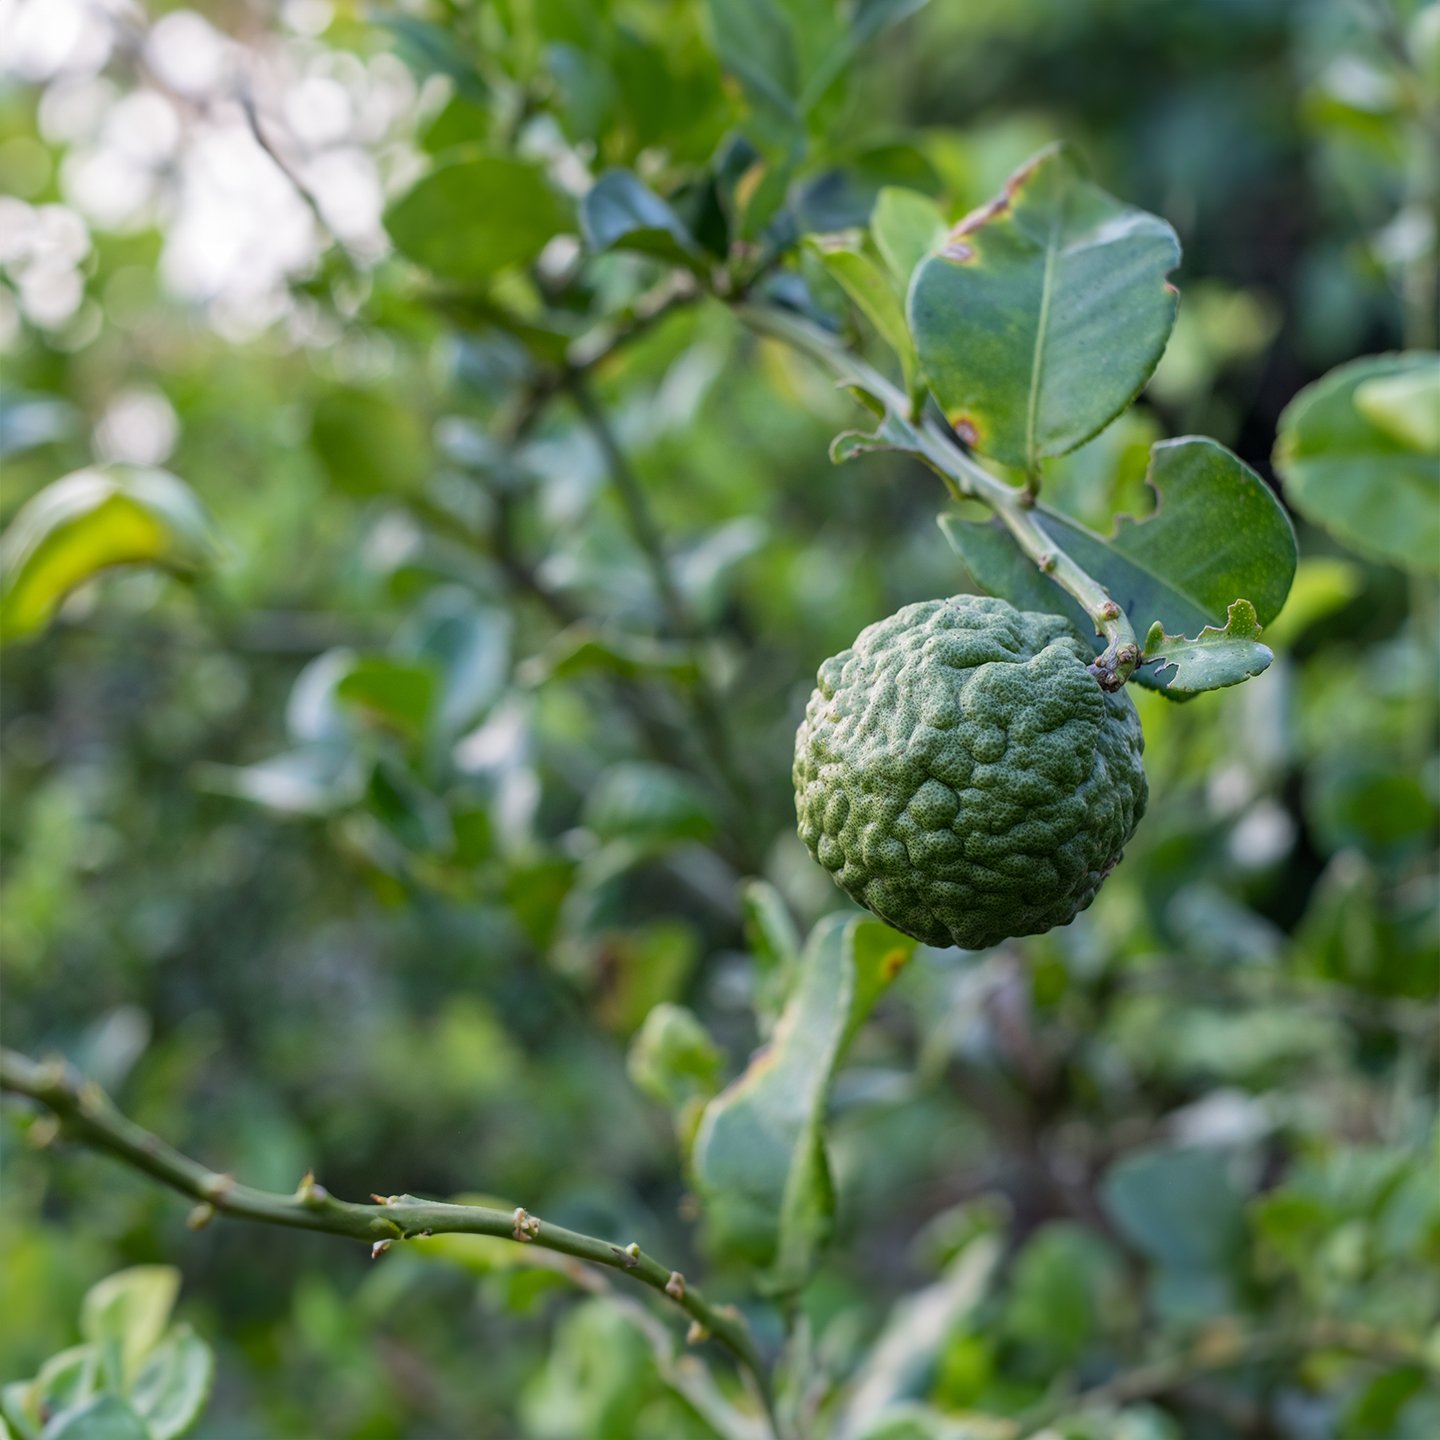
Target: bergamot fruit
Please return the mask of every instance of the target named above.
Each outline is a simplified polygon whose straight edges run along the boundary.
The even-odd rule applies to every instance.
[[[911,605],[863,630],[852,647],[824,662],[797,736],[794,773],[800,835],[818,861],[853,898],[894,927],[930,945],[977,949],[1067,923],[1091,902],[1144,812],[1147,798],[1140,720],[1127,693],[1106,693],[1086,667],[1093,657],[1064,620],[985,597],[961,596]]]

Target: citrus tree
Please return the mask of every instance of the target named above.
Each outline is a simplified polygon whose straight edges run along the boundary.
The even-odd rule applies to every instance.
[[[1300,388],[1266,439],[1280,491],[1250,463],[1205,389],[1274,334],[1260,304],[1207,290],[1187,331],[1186,269],[1173,225],[1104,189],[1072,146],[874,121],[875,106],[964,25],[907,1],[714,0],[711,5],[431,4],[376,15],[296,3],[274,33],[227,11],[107,19],[103,46],[44,60],[60,22],[23,7],[11,154],[32,166],[5,265],[14,366],[3,436],[18,481],[3,542],[0,623],[21,705],[8,727],[22,817],[9,838],[13,1038],[0,1067],[19,1135],[121,1161],[120,1173],[22,1157],[17,1313],[66,1340],[0,1392],[0,1430],[20,1440],[170,1440],[200,1420],[220,1345],[340,1366],[394,1320],[415,1373],[332,1413],[301,1389],[265,1419],[216,1403],[224,1433],[895,1439],[1430,1434],[1440,1415],[1434,1123],[1436,576],[1440,571],[1440,367],[1433,336],[1440,6],[1316,26],[1313,107],[1340,174],[1373,142],[1391,169],[1373,262],[1405,346],[1347,361]],[[481,1281],[494,1383],[419,1380],[454,1357],[452,1283]],[[46,1211],[109,1233],[132,1264],[88,1288],[47,1249]],[[334,1282],[313,1240],[212,1239],[235,1221],[352,1241],[378,1265]],[[295,1329],[245,1342],[236,1266],[296,1316]],[[194,1324],[169,1325],[182,1269],[221,1266]],[[173,867],[180,902],[129,904],[135,866]],[[249,221],[209,192],[255,166]],[[259,960],[293,919],[330,939]],[[136,1006],[151,967],[174,973],[152,1015]],[[100,959],[103,994],[56,984]],[[109,120],[85,130],[77,73]]]

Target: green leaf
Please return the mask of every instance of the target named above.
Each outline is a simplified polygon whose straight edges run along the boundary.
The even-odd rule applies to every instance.
[[[770,1034],[790,993],[799,969],[802,941],[788,907],[779,892],[765,880],[750,880],[744,887],[742,894],[747,945],[756,965],[755,1009],[762,1037]]]
[[[1397,375],[1363,381],[1354,392],[1355,408],[1372,424],[1409,448],[1424,454],[1440,454],[1440,357],[1434,357],[1433,362]]]
[[[41,1440],[153,1440],[150,1430],[127,1401],[114,1393],[103,1393],[79,1406],[59,1413],[52,1418],[41,1433]]]
[[[851,1381],[849,1401],[835,1428],[836,1440],[852,1440],[877,1434],[875,1427],[898,1407],[928,1392],[940,1350],[959,1324],[984,1302],[1001,1255],[998,1238],[983,1234],[968,1242],[934,1283],[900,1300]]]
[[[26,503],[15,516],[0,543],[0,640],[9,641],[35,636],[49,624],[65,597],[75,588],[105,570],[124,565],[149,564],[180,574],[197,574],[211,565],[219,552],[207,515],[194,495],[178,478],[165,471],[118,466],[77,471],[51,484]]]
[[[117,1346],[121,1375],[127,1383],[135,1376],[140,1363],[163,1335],[180,1288],[180,1271],[169,1265],[143,1265],[116,1272],[95,1285],[82,1300],[81,1331],[86,1340],[101,1347]]]
[[[942,210],[931,197],[915,190],[892,186],[880,189],[870,219],[871,234],[875,244],[902,293],[907,293],[915,269],[944,243],[948,230]]]
[[[30,1381],[9,1382],[0,1388],[0,1411],[18,1440],[38,1440],[40,1429],[34,1383]]]
[[[538,686],[550,681],[598,672],[630,678],[661,674],[681,683],[693,682],[700,674],[693,646],[656,640],[653,636],[598,630],[586,624],[577,624],[558,634],[539,656],[533,657],[518,668],[518,679],[525,685]]]
[[[38,1404],[39,1413],[50,1414],[73,1407],[92,1397],[101,1383],[101,1353],[96,1345],[88,1344],[67,1349],[49,1358],[43,1365],[34,1382],[34,1397]]]
[[[690,1009],[667,1001],[653,1007],[631,1042],[627,1058],[627,1072],[636,1087],[666,1107],[676,1111],[695,1097],[710,1097],[719,1087],[724,1056],[705,1028]]]
[[[1117,201],[1082,178],[1068,152],[1053,146],[1013,174],[1000,196],[956,225],[940,252],[920,265],[911,284],[909,314],[922,365],[938,402],[957,432],[975,449],[1008,464],[1034,471],[1043,457],[1062,454],[1094,435],[1133,401],[1158,363],[1175,318],[1178,296],[1165,277],[1179,262],[1178,241],[1166,222]]]
[[[1155,665],[1154,677],[1162,681],[1165,690],[1186,694],[1230,686],[1262,673],[1274,659],[1271,650],[1259,642],[1261,630],[1249,600],[1239,599],[1230,606],[1224,628],[1206,627],[1194,639],[1167,635],[1159,621],[1151,627],[1142,652],[1141,666]]]
[[[214,1373],[214,1358],[210,1346],[187,1326],[181,1325],[173,1328],[145,1360],[131,1390],[131,1402],[147,1423],[154,1440],[176,1440],[190,1429],[198,1418],[209,1396]]]
[[[616,248],[636,251],[695,269],[705,269],[705,258],[693,236],[670,206],[628,170],[612,169],[602,174],[582,200],[580,215],[581,230],[587,246],[596,252]]]
[[[538,165],[508,156],[478,154],[455,159],[434,168],[387,210],[385,225],[399,253],[442,278],[462,283],[482,283],[504,268],[533,260],[555,234],[569,224],[568,211]]]
[[[707,1107],[694,1143],[693,1166],[697,1188],[705,1205],[710,1245],[721,1253],[738,1255],[766,1269],[763,1284],[772,1292],[793,1292],[808,1280],[833,1227],[834,1197],[821,1128],[830,1081],[846,1042],[882,992],[913,954],[916,943],[872,919],[836,914],[820,921],[805,948],[796,985],[768,1046],[757,1052],[742,1075]]]
[[[714,818],[705,797],[687,776],[668,767],[647,762],[632,762],[610,767],[587,798],[583,816],[586,826],[603,840],[623,840],[648,846],[665,846],[687,840],[703,839],[713,832]]]
[[[889,275],[861,249],[858,239],[855,235],[809,237],[808,243],[827,271],[841,286],[900,360],[907,394],[917,396],[918,360],[906,322],[901,300]]]
[[[336,700],[355,709],[372,723],[387,727],[416,739],[425,731],[435,700],[438,682],[433,667],[395,660],[384,656],[359,656],[334,686]]]
[[[1363,358],[1342,366],[1300,392],[1282,414],[1274,457],[1289,502],[1305,517],[1360,553],[1424,574],[1440,573],[1440,386],[1440,355],[1409,352]]]
[[[1295,572],[1297,553],[1291,523],[1271,491],[1250,468],[1215,440],[1187,436],[1153,446],[1147,480],[1157,495],[1155,512],[1139,520],[1123,516],[1108,539],[1040,504],[1031,512],[1038,526],[1107,589],[1142,634],[1158,621],[1167,635],[1199,634],[1207,626],[1224,624],[1234,600],[1248,599],[1260,624],[1268,624],[1281,610]],[[981,587],[1019,606],[1068,616],[1079,634],[1089,637],[1094,628],[1079,606],[1037,570],[997,522],[974,522],[942,515],[940,526]],[[1166,688],[1153,672],[1139,671],[1135,679],[1151,688]]]
[[[1159,1148],[1131,1154],[1114,1165],[1106,1175],[1100,1191],[1104,1209],[1123,1237],[1161,1269],[1159,1297],[1164,1308],[1206,1311],[1225,1307],[1230,1297],[1233,1278],[1244,1243],[1245,1225],[1241,1197],[1228,1174],[1226,1153],[1212,1148]]]
[[[291,816],[329,816],[357,800],[364,789],[364,776],[357,752],[345,743],[308,743],[248,766],[204,764],[195,767],[195,783],[211,793],[232,796]]]
[[[800,122],[796,102],[801,84],[794,25],[776,0],[710,0],[708,7],[716,52],[723,67],[739,80],[748,100],[779,138],[788,136]]]
[[[439,671],[438,692],[431,714],[431,724],[440,740],[452,739],[477,721],[499,697],[505,685],[509,667],[510,617],[498,608],[478,603],[461,587],[446,587],[428,595],[400,647],[415,655],[420,663]]]
[[[337,387],[325,393],[318,401],[311,417],[310,444],[336,489],[352,495],[400,494],[418,489],[429,472],[432,458],[429,427],[413,409],[400,403],[384,388]]]

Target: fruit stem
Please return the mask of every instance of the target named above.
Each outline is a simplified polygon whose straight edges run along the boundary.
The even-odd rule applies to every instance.
[[[1044,530],[1034,495],[993,475],[968,454],[932,418],[910,419],[907,399],[897,387],[845,348],[837,337],[797,315],[770,307],[739,305],[734,312],[751,330],[794,347],[833,370],[843,387],[860,391],[884,407],[884,418],[876,433],[874,446],[913,454],[938,474],[954,498],[973,498],[990,508],[1036,567],[1082,607],[1107,645],[1089,668],[1103,689],[1116,692],[1127,682],[1142,654],[1132,625],[1122,606]]]

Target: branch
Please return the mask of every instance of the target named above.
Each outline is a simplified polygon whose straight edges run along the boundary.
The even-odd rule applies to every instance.
[[[512,1211],[423,1200],[408,1195],[390,1196],[372,1205],[339,1201],[307,1175],[293,1196],[264,1191],[238,1183],[231,1176],[209,1170],[124,1116],[95,1082],[86,1080],[60,1061],[40,1063],[9,1049],[0,1051],[0,1089],[29,1098],[51,1111],[71,1137],[114,1157],[198,1202],[190,1223],[198,1227],[218,1214],[251,1221],[337,1235],[369,1243],[373,1259],[397,1241],[442,1233],[486,1235],[534,1245],[621,1272],[669,1298],[692,1318],[692,1339],[712,1337],[730,1352],[754,1385],[773,1430],[776,1426],[768,1373],[743,1318],[732,1307],[712,1305],[685,1279],[633,1245],[623,1246],[547,1223],[519,1208]]]
[[[701,637],[699,624],[678,585],[642,484],[625,455],[608,419],[579,372],[571,374],[568,387],[582,419],[603,454],[631,534],[643,555],[672,633],[694,645]],[[735,812],[735,824],[750,830],[757,809],[746,780],[736,760],[728,729],[724,722],[725,702],[704,664],[699,665],[696,687],[690,692],[692,717],[714,768],[729,793]]]
[[[1340,1351],[1389,1365],[1419,1367],[1436,1379],[1440,1370],[1427,1356],[1420,1341],[1365,1325],[1325,1319],[1295,1328],[1235,1332],[1197,1344],[1190,1351],[1130,1370],[1105,1383],[1041,1407],[1022,1418],[1007,1440],[1032,1440],[1061,1419],[1091,1409],[1115,1408],[1175,1392],[1201,1377],[1253,1363],[1316,1350]]]
[[[1108,645],[1089,668],[1105,690],[1121,689],[1140,660],[1140,647],[1129,618],[1107,592],[1040,528],[1033,515],[1034,491],[1015,487],[990,474],[931,419],[910,419],[910,404],[902,392],[823,330],[798,316],[771,308],[737,305],[736,316],[754,331],[793,346],[827,366],[845,387],[864,392],[885,406],[885,416],[875,448],[890,448],[913,454],[938,473],[954,497],[975,499],[992,509],[1022,550],[1046,576],[1080,604]]]

